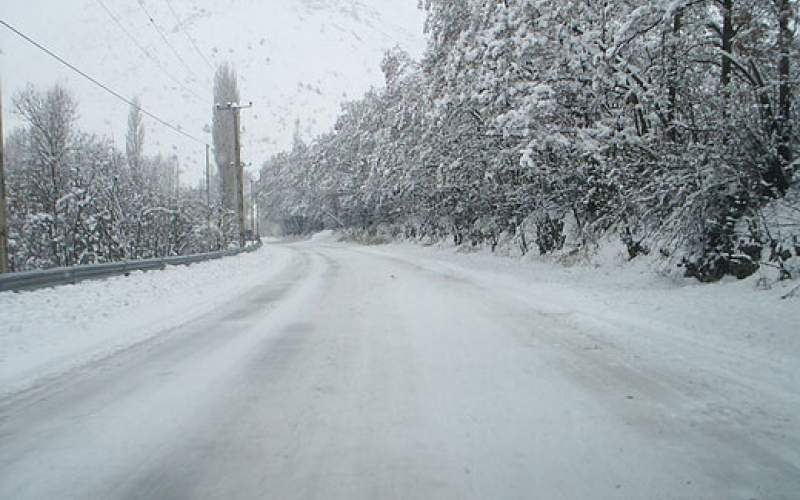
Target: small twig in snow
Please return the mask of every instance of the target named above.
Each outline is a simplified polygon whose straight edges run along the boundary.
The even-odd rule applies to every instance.
[[[800,284],[793,289],[789,292],[781,297],[781,299],[786,299],[798,295],[798,291],[800,291]]]

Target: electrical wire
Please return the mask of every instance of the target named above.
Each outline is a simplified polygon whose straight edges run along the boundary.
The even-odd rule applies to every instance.
[[[208,59],[205,55],[200,49],[194,38],[190,35],[188,31],[184,29],[183,24],[179,17],[177,13],[174,9],[170,0],[164,0],[176,21],[178,29],[180,29],[186,36],[197,53],[203,60],[212,72],[216,70],[213,65]]]
[[[162,30],[155,21],[154,17],[150,13],[146,7],[143,0],[137,0],[137,2],[154,28],[168,47],[196,82],[199,83],[201,79],[197,75],[187,63],[171,43]]]
[[[180,127],[173,125],[156,115],[137,105],[129,99],[95,79],[38,42],[22,32],[4,20],[0,19],[0,23],[8,29],[17,35],[55,59],[63,65],[70,69],[91,82],[116,98],[127,104],[168,128],[189,139],[195,142],[205,145],[207,142],[197,138],[181,129]]]
[[[204,103],[205,100],[195,92],[187,87],[177,78],[170,73],[158,60],[153,54],[138,41],[122,23],[119,19],[106,5],[102,0],[95,0],[122,31],[143,54],[148,58],[171,80],[185,91],[196,99],[198,103]]]

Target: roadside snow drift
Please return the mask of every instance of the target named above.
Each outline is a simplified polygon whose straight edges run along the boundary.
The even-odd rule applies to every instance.
[[[96,357],[104,356],[188,321],[236,297],[248,289],[269,279],[270,274],[280,271],[287,263],[287,253],[273,247],[265,247],[253,253],[185,266],[170,266],[162,271],[136,272],[127,277],[123,276],[19,293],[9,292],[0,293],[0,394],[19,389],[38,379],[54,375]]]

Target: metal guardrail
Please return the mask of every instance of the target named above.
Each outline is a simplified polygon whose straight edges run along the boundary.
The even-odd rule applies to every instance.
[[[162,270],[167,266],[186,265],[254,251],[262,246],[261,240],[241,250],[237,249],[182,256],[86,265],[0,274],[0,292],[7,291],[18,291],[76,283],[80,281],[119,275],[126,275],[134,271]]]

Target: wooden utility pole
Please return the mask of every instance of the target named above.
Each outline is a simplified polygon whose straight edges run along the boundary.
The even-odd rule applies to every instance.
[[[211,225],[211,215],[210,190],[210,145],[206,144],[205,147],[205,183],[207,211],[207,223],[210,228]]]
[[[256,226],[256,201],[255,184],[253,179],[250,179],[250,186],[251,222],[251,226],[252,236],[254,239],[257,233]]]
[[[237,109],[233,112],[235,136],[234,148],[235,154],[235,163],[237,198],[237,211],[239,227],[240,240],[240,248],[244,248],[246,243],[245,230],[244,198],[243,185],[244,181],[243,174],[243,167],[241,159],[240,124],[240,111]]]
[[[175,194],[176,206],[179,206],[180,202],[180,161],[176,155],[175,158]]]
[[[237,203],[237,212],[239,225],[240,247],[243,249],[246,243],[245,226],[244,199],[244,185],[243,164],[241,160],[240,121],[240,110],[252,107],[252,102],[245,105],[237,103],[216,104],[217,110],[229,110],[233,112],[234,132],[234,166],[236,173]]]
[[[4,165],[4,146],[3,119],[2,96],[2,86],[0,81],[0,273],[5,273],[9,270],[8,247],[8,236],[7,207],[5,182]]]

